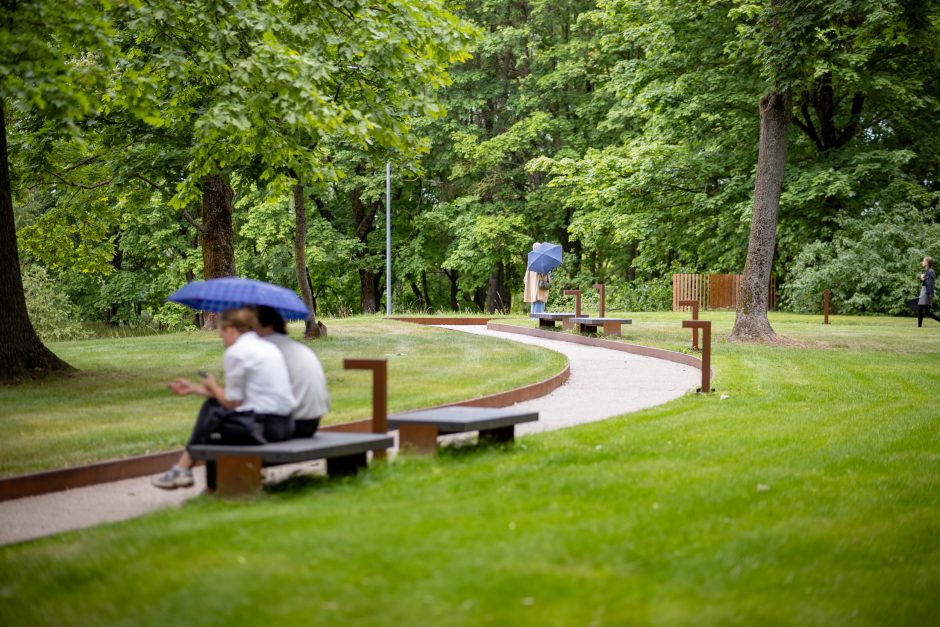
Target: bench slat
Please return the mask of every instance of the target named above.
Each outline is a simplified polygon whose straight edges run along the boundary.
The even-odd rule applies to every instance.
[[[512,408],[493,408],[456,406],[400,413],[389,416],[388,422],[391,427],[398,427],[402,425],[419,425],[436,426],[441,434],[495,429],[538,420],[538,412]]]

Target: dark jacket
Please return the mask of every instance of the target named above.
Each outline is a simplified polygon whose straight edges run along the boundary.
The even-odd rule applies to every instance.
[[[922,283],[926,291],[926,296],[930,298],[934,298],[935,284],[935,272],[933,268],[927,268],[924,273],[924,277]]]

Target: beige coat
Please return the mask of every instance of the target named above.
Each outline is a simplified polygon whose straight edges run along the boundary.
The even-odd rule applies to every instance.
[[[523,299],[524,303],[531,303],[536,301],[547,302],[549,294],[549,289],[543,289],[539,288],[539,280],[549,280],[548,275],[538,273],[531,271],[526,271],[525,276],[525,285]]]

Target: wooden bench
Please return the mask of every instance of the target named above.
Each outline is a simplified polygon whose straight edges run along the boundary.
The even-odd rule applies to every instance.
[[[570,319],[576,316],[576,313],[564,312],[543,312],[530,314],[531,318],[538,319],[540,328],[555,328],[557,322],[561,321],[563,330],[571,328]]]
[[[437,437],[441,435],[478,431],[480,443],[507,442],[514,442],[514,426],[520,423],[538,421],[538,412],[510,407],[495,408],[454,406],[394,414],[388,418],[388,423],[391,428],[397,428],[399,432],[399,445],[403,450],[408,448],[423,453],[434,453],[437,449]]]
[[[190,446],[188,450],[194,460],[205,460],[207,467],[207,487],[221,496],[256,493],[261,490],[261,466],[272,466],[321,459],[325,459],[329,476],[351,475],[367,465],[367,455],[368,451],[383,452],[394,444],[394,438],[385,434],[328,432],[319,431],[313,438],[299,438],[257,446],[244,446],[201,444]]]
[[[605,336],[621,334],[621,324],[633,324],[631,319],[596,317],[573,317],[569,322],[576,327],[578,332],[587,332],[596,333],[599,327],[603,329],[603,333]]]

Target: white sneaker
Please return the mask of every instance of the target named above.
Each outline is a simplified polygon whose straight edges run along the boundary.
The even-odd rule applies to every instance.
[[[175,466],[163,474],[153,478],[151,483],[156,487],[164,489],[175,489],[179,487],[190,487],[194,485],[194,481],[191,469],[185,469]]]

